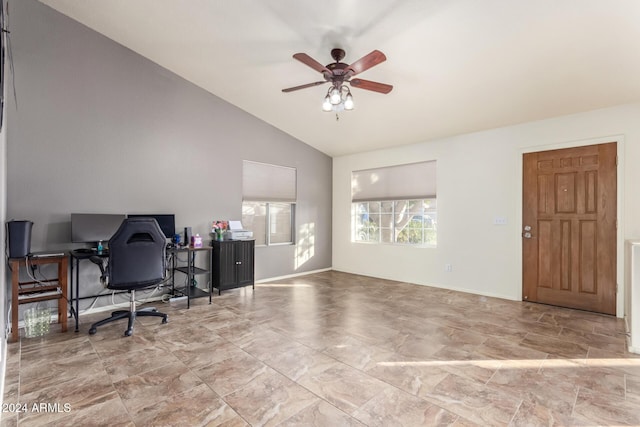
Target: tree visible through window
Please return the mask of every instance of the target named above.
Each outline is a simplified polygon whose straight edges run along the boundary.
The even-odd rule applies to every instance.
[[[351,179],[352,201],[352,241],[363,242],[435,246],[437,242],[436,175],[436,160],[420,162],[353,171]]]
[[[352,204],[352,229],[354,233],[353,240],[362,242],[393,243],[415,245],[426,245],[435,246],[437,242],[437,228],[436,199],[417,199],[413,200],[379,201],[357,202]]]

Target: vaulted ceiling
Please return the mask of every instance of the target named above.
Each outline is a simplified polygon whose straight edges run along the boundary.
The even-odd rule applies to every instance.
[[[632,102],[640,101],[640,0],[231,0],[40,0],[46,4],[166,68],[219,97],[329,155],[336,156],[411,143]],[[281,89],[323,79],[319,73],[292,58],[295,53],[303,51],[324,65],[333,62],[329,52],[336,46],[347,51],[343,62],[351,63],[375,49],[385,52],[388,60],[362,73],[359,77],[394,85],[389,95],[353,88],[356,109],[337,114],[322,112],[321,105],[329,84],[284,94]]]

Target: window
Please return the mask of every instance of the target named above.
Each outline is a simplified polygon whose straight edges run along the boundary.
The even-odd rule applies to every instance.
[[[265,202],[243,201],[242,223],[244,228],[253,231],[256,245],[264,245],[289,244],[293,243],[293,216],[295,204],[289,203]]]
[[[418,199],[414,200],[378,201],[353,203],[353,218],[354,241],[381,243],[393,243],[413,245],[436,245],[436,226],[437,220],[435,199]]]
[[[296,189],[296,169],[292,168],[249,161],[243,161],[243,192],[242,223],[244,228],[253,231],[256,245],[294,244],[294,237]]]
[[[437,242],[437,209],[435,185],[436,171],[436,161],[431,161],[352,172],[352,240],[358,242],[435,246]]]

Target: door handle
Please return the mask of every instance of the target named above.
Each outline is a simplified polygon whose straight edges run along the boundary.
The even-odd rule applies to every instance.
[[[531,234],[532,227],[528,225],[525,225],[524,227],[524,231],[521,236],[527,239],[531,239],[532,237],[532,232]]]

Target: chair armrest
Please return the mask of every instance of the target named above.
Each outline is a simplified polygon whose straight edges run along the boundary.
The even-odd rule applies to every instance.
[[[90,261],[98,266],[100,270],[102,275],[106,274],[105,273],[104,263],[102,258],[98,256],[91,256],[89,259]]]
[[[104,287],[108,285],[108,276],[105,270],[105,266],[104,264],[105,258],[97,256],[92,256],[88,259],[93,263],[96,264],[99,268],[101,273],[100,280]]]

